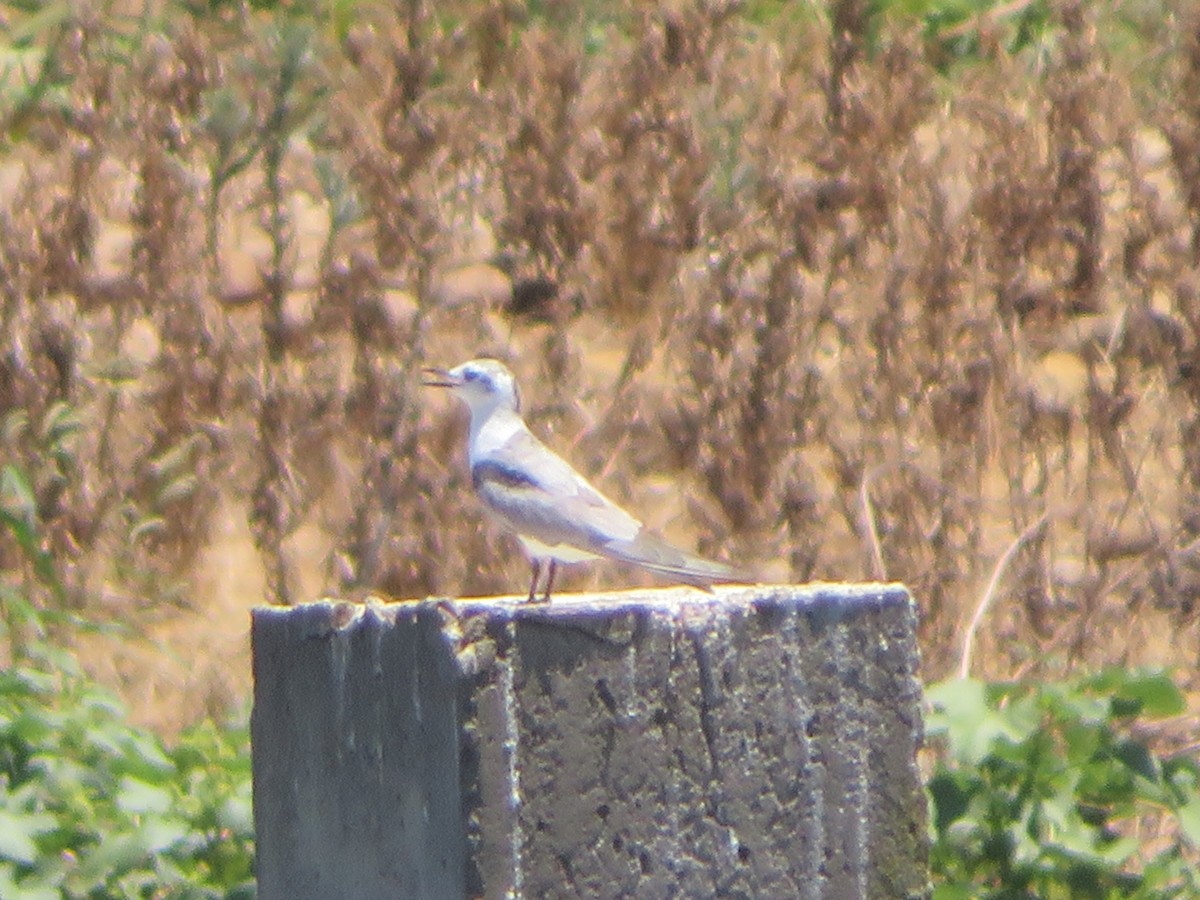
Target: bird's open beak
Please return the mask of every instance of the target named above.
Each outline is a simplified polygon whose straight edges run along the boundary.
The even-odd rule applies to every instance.
[[[447,370],[441,368],[431,367],[424,367],[422,371],[424,376],[422,382],[423,386],[446,387],[451,388],[460,386],[462,382]]]

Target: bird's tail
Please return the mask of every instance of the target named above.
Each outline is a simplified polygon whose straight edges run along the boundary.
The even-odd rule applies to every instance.
[[[752,583],[756,580],[747,573],[725,564],[689,554],[677,548],[650,532],[643,529],[630,541],[615,541],[605,545],[602,552],[610,558],[637,566],[671,579],[707,590],[714,584],[727,583]]]

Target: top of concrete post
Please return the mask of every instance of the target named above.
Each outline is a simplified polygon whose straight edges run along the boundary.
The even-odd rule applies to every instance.
[[[900,585],[723,586],[710,594],[687,588],[557,596],[546,605],[509,597],[362,605],[330,601],[288,609],[259,609],[254,613],[255,703],[253,725],[260,896],[297,898],[647,896],[919,897],[927,891],[925,806],[914,755],[921,735],[914,604]]]

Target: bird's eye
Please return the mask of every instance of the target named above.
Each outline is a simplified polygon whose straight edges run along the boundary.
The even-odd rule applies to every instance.
[[[486,392],[493,392],[495,389],[492,379],[487,372],[474,369],[469,369],[463,372],[463,381],[478,385],[480,389]]]

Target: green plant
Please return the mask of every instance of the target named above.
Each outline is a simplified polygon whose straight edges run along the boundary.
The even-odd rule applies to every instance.
[[[27,639],[12,642],[13,665],[0,671],[0,897],[28,899],[72,897],[250,897],[254,891],[249,734],[245,726],[219,727],[207,721],[186,731],[172,748],[156,736],[128,724],[120,701],[82,675],[72,654],[45,639],[47,620],[75,622],[27,601],[17,587],[3,586],[4,619],[11,629],[17,620]],[[0,534],[8,532],[43,583],[60,584],[53,561],[40,544],[28,481],[19,468],[8,464],[0,473]]]
[[[34,488],[22,467],[9,463],[0,468],[0,539],[7,535],[14,543],[23,567],[14,567],[13,576],[24,576],[25,587],[35,583],[47,589],[56,601],[54,608],[40,609],[17,584],[16,578],[0,580],[0,623],[8,639],[8,653],[17,661],[26,657],[28,639],[38,640],[44,636],[46,626],[68,617],[61,609],[64,591],[55,571],[51,553],[47,550],[38,523]]]
[[[1179,715],[1184,710],[1184,698],[1167,675],[1109,670],[1095,676],[1050,684],[986,684],[970,679],[946,681],[929,688],[929,733],[943,752],[928,783],[931,799],[936,900],[959,898],[1161,898],[1198,896],[1200,877],[1195,866],[1200,839],[1200,768],[1190,756],[1157,754],[1146,738],[1145,719]],[[1137,829],[1145,827],[1156,831],[1153,853]]]
[[[13,668],[0,674],[0,897],[236,897],[253,895],[253,832],[251,810],[248,735],[243,727],[224,730],[207,723],[186,732],[174,748],[166,748],[157,738],[126,723],[121,705],[109,694],[71,671],[70,656],[59,651],[45,657],[68,670],[57,674],[31,667]]]
[[[991,0],[897,0],[876,3],[878,11],[895,16],[916,18],[923,23],[925,38],[930,44],[930,49],[943,65],[964,61],[976,61],[1000,50],[1013,55],[1041,45],[1049,40],[1055,25],[1051,11],[1051,4],[1039,0],[1017,3],[998,3]]]

